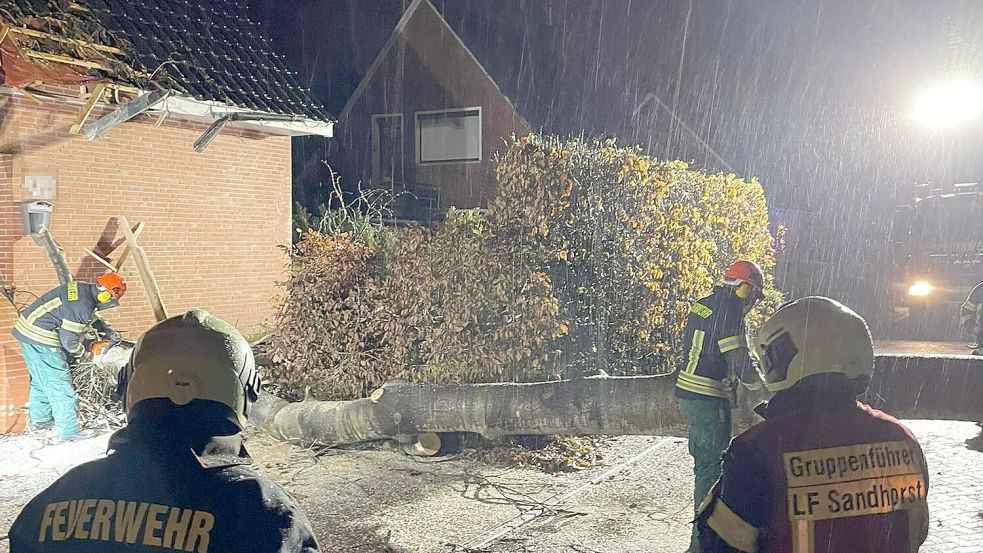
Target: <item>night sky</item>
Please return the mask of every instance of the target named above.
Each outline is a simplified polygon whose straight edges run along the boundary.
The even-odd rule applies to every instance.
[[[687,1],[639,0],[433,0],[437,6],[528,119],[551,133],[615,136],[622,142],[641,144],[652,155],[693,160],[700,167],[759,177],[775,211],[803,212],[815,247],[831,269],[809,284],[817,293],[837,286],[844,273],[860,279],[861,267],[879,263],[868,243],[887,232],[893,205],[907,201],[915,182],[978,181],[983,175],[983,124],[944,134],[916,127],[908,116],[913,98],[924,86],[951,76],[983,77],[983,2],[935,0],[699,0]],[[337,114],[389,35],[401,12],[402,0],[297,0],[287,3],[280,0],[249,0],[251,17],[261,22],[274,45],[328,110]],[[300,181],[317,180],[317,159],[328,154],[306,141],[297,151]]]

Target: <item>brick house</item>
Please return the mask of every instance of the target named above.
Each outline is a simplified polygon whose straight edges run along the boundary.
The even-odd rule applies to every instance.
[[[105,269],[82,248],[105,254],[122,239],[118,215],[147,224],[140,240],[147,253],[169,314],[200,306],[250,332],[272,315],[272,300],[285,261],[280,247],[291,240],[291,136],[307,134],[332,136],[333,119],[315,104],[234,1],[191,3],[180,0],[96,0],[46,3],[12,0],[0,14],[0,271],[5,285],[16,288],[15,303],[22,306],[59,282],[46,254],[22,229],[21,202],[42,199],[54,204],[50,232],[61,243],[76,280],[92,280]],[[0,297],[0,433],[21,429],[28,390],[28,376],[16,342],[8,333],[17,315],[14,305]],[[130,288],[120,307],[106,314],[115,327],[133,340],[154,322],[153,313],[132,262],[122,268]]]
[[[349,184],[359,181],[367,188],[388,189],[399,195],[394,209],[397,219],[429,220],[449,206],[468,208],[486,206],[494,185],[493,156],[505,146],[505,137],[526,135],[533,128],[435,6],[428,0],[413,0],[405,10],[400,20],[340,114],[335,149],[328,159]]]

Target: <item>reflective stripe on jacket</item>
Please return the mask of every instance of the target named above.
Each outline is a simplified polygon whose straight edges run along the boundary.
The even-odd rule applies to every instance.
[[[285,490],[248,466],[249,460],[239,435],[211,437],[206,443],[184,436],[195,429],[159,429],[131,424],[114,435],[109,443],[112,454],[75,467],[27,503],[9,529],[10,553],[26,552],[51,553],[88,553],[189,551],[203,553],[316,553],[319,549],[308,519]]]
[[[43,295],[25,309],[15,323],[12,333],[16,339],[50,347],[59,347],[75,356],[82,354],[81,334],[95,316],[98,287],[89,283],[73,281],[55,288]]]
[[[710,397],[728,399],[731,394],[729,385],[725,380],[730,376],[725,353],[740,348],[746,348],[742,301],[727,288],[719,287],[709,296],[693,303],[688,314],[684,334],[684,356],[678,368],[675,394],[679,397],[695,399]]]
[[[961,307],[960,314],[960,322],[964,327],[970,322],[975,323],[979,318],[980,313],[983,308],[983,282],[975,286]]]
[[[698,519],[703,553],[915,553],[924,541],[928,530],[928,473],[921,448],[910,432],[892,417],[858,402],[818,403],[798,395],[777,416],[766,413],[767,420],[734,439],[724,455],[722,476],[702,505]]]

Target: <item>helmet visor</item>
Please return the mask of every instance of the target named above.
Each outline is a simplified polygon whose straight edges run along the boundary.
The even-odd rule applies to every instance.
[[[784,330],[760,345],[752,352],[757,360],[758,370],[762,380],[767,386],[776,385],[787,380],[790,366],[794,358],[799,354],[799,350],[792,339],[791,334],[786,330]]]

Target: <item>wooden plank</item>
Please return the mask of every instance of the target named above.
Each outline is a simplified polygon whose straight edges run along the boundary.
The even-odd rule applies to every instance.
[[[155,123],[155,128],[160,128],[170,114],[170,112],[168,111],[163,111],[157,119]]]
[[[43,104],[43,101],[39,97],[32,93],[26,88],[20,88],[19,91],[26,97],[34,102],[38,104]]]
[[[128,242],[123,242],[126,244],[122,253],[119,258],[116,262],[117,269],[120,269],[130,254],[132,249]],[[139,222],[131,231],[134,237],[134,239],[138,239],[144,228],[144,222]]]
[[[20,52],[26,56],[37,59],[59,63],[78,66],[93,69],[97,69],[111,73],[111,69],[104,65],[99,63],[70,57],[36,51],[34,50],[25,49]]]
[[[164,321],[167,317],[166,310],[164,306],[158,286],[152,272],[145,252],[141,246],[136,242],[136,238],[131,230],[131,226],[125,216],[121,216],[123,233],[130,248],[132,249],[135,260],[137,270],[154,313],[157,322]]]
[[[63,37],[40,31],[28,28],[18,27],[9,27],[11,33],[17,34],[69,44],[76,46],[91,48],[100,51],[114,54],[123,55],[127,54],[123,50],[111,46],[65,37]]]
[[[111,264],[102,257],[91,250],[87,248],[83,248],[83,251],[99,262],[108,269],[112,272],[118,272],[117,268]]]
[[[124,92],[134,94],[140,94],[143,90],[134,86],[126,85],[118,83],[112,83],[110,87],[120,92]],[[141,75],[146,75],[146,72],[136,72]]]
[[[84,105],[76,121],[72,126],[69,132],[74,135],[79,133],[86,121],[92,112],[96,104],[102,97],[107,87],[107,83],[100,83],[95,86],[95,89]]]
[[[118,125],[138,115],[163,100],[170,94],[166,91],[156,90],[144,94],[121,106],[114,111],[84,126],[84,133],[89,140],[95,140],[104,133]]]

